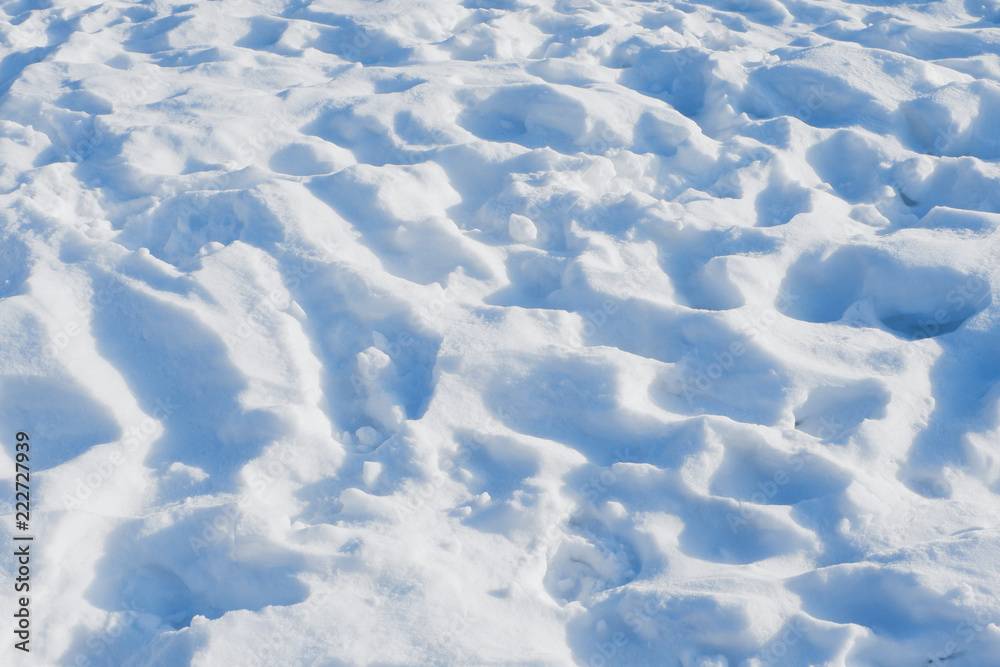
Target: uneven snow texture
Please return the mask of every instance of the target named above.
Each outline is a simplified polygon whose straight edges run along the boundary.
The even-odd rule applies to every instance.
[[[864,2],[829,0],[707,0],[686,2],[473,0],[143,0],[16,0],[0,3],[0,458],[3,544],[13,529],[13,433],[28,430],[33,441],[33,653],[11,649],[12,549],[2,548],[3,665],[375,665],[1000,666],[1000,448],[1000,320],[992,289],[1000,283],[1000,1]]]

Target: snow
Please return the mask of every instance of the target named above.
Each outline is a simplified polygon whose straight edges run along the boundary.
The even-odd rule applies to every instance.
[[[0,347],[0,534],[14,545],[15,432],[31,433],[32,544],[31,654],[13,649],[14,548],[1,548],[5,664],[97,666],[256,665],[679,665],[685,667],[1000,665],[1000,356],[1000,312],[991,291],[1000,280],[1000,2],[979,0],[900,3],[829,0],[493,0],[222,0],[107,2],[11,0],[0,9]]]

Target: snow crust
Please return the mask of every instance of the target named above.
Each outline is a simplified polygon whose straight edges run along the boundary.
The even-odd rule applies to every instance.
[[[0,49],[0,537],[9,545],[14,513],[14,432],[29,431],[33,445],[33,645],[28,657],[4,644],[2,664],[119,666],[234,665],[681,665],[685,667],[1000,665],[1000,448],[1000,322],[992,291],[1000,279],[1000,3],[994,0],[916,2],[815,0],[541,0],[232,0],[154,1],[4,0]],[[15,559],[3,546],[4,629],[10,625]]]

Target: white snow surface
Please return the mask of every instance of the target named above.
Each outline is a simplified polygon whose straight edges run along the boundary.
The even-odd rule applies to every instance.
[[[917,2],[814,0],[408,0],[5,0],[0,6],[0,548],[4,665],[140,666],[679,665],[686,667],[1000,665],[1000,311],[991,290],[1000,283],[1000,1]],[[31,654],[13,650],[14,433],[31,434]]]

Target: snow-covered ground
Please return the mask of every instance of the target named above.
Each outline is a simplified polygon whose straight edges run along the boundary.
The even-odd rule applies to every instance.
[[[1,665],[141,666],[544,665],[993,667],[1000,664],[1000,313],[991,291],[1000,280],[1000,1],[975,0],[908,3],[823,0],[495,0],[144,0],[5,0],[0,3],[0,527]],[[15,649],[15,439],[20,430],[31,438],[30,654]]]

